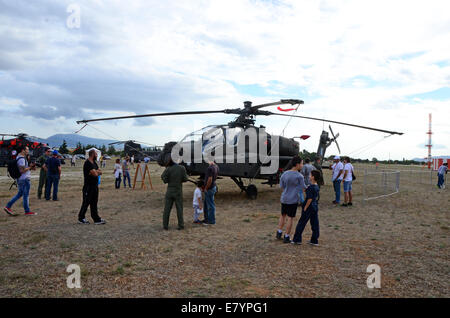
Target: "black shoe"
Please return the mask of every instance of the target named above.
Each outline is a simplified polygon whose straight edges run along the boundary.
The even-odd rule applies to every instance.
[[[351,201],[350,203],[349,201],[348,206],[352,206],[353,205]]]
[[[99,219],[101,220],[94,223],[96,225],[101,225],[106,224],[106,221],[102,219]]]
[[[343,207],[347,207],[349,205],[345,203],[344,203],[340,205]]]
[[[163,227],[164,230],[168,230],[168,227]]]
[[[86,219],[81,219],[83,220],[78,220],[78,223],[81,224],[90,224],[90,222]]]
[[[338,204],[340,203],[334,200],[332,203],[334,204]]]
[[[180,230],[184,230],[184,226],[181,226],[180,228],[180,226],[176,229]]]
[[[278,232],[277,230],[276,237],[277,239],[281,240],[282,238],[282,232]]]
[[[310,241],[309,243],[308,241],[309,244],[315,246],[319,246],[318,242],[316,243]]]
[[[284,236],[283,244],[284,243],[290,243],[291,241],[289,236]]]

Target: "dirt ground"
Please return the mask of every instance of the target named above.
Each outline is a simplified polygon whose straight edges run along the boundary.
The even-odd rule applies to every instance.
[[[362,178],[358,178],[354,185],[354,206],[348,208],[332,206],[333,195],[329,172],[326,173],[326,186],[321,189],[320,217],[320,246],[284,244],[274,238],[280,211],[280,189],[255,182],[259,190],[258,200],[249,201],[229,179],[218,180],[219,192],[216,197],[216,226],[205,226],[192,224],[192,197],[194,185],[188,182],[184,187],[184,213],[186,229],[180,232],[176,228],[176,212],[172,211],[169,231],[162,231],[162,213],[165,188],[160,179],[162,168],[152,164],[150,168],[154,190],[114,189],[111,160],[102,179],[99,203],[100,215],[109,222],[103,226],[77,224],[77,214],[81,204],[82,164],[79,160],[76,167],[64,166],[58,202],[37,200],[38,171],[33,172],[30,205],[37,216],[24,216],[21,199],[12,208],[21,215],[12,217],[0,210],[0,297],[450,297],[449,239],[450,189],[442,190],[411,181],[403,191],[395,195],[362,204]],[[369,289],[366,284],[367,276],[366,269],[369,264],[378,264],[381,268],[381,289]],[[69,289],[66,285],[68,264],[78,264],[81,268],[81,289]],[[2,209],[17,190],[9,190],[10,180],[0,177],[0,203]],[[308,241],[311,232],[308,224],[303,240]],[[5,168],[0,168],[0,176],[7,174]]]

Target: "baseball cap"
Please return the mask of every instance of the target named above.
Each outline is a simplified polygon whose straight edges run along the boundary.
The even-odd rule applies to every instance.
[[[334,160],[340,160],[340,156],[336,156],[335,155]]]
[[[53,150],[52,154],[55,155],[59,155],[58,151],[57,150]]]

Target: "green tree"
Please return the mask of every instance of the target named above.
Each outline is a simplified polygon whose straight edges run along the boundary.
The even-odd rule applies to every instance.
[[[59,153],[64,154],[68,154],[69,152],[68,147],[67,149],[67,144],[65,140],[63,140],[63,142],[61,146],[59,148]]]
[[[107,151],[105,152],[109,155],[112,156],[116,154],[116,151],[113,145],[110,145]]]
[[[85,147],[80,143],[82,142],[78,142],[76,147],[74,151],[73,150],[73,154],[84,154],[85,152]]]

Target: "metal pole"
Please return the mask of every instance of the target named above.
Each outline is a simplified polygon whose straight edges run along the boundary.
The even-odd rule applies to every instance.
[[[363,191],[363,204],[365,204],[366,192],[366,187],[367,181],[366,183],[367,173],[367,169],[364,170]]]

